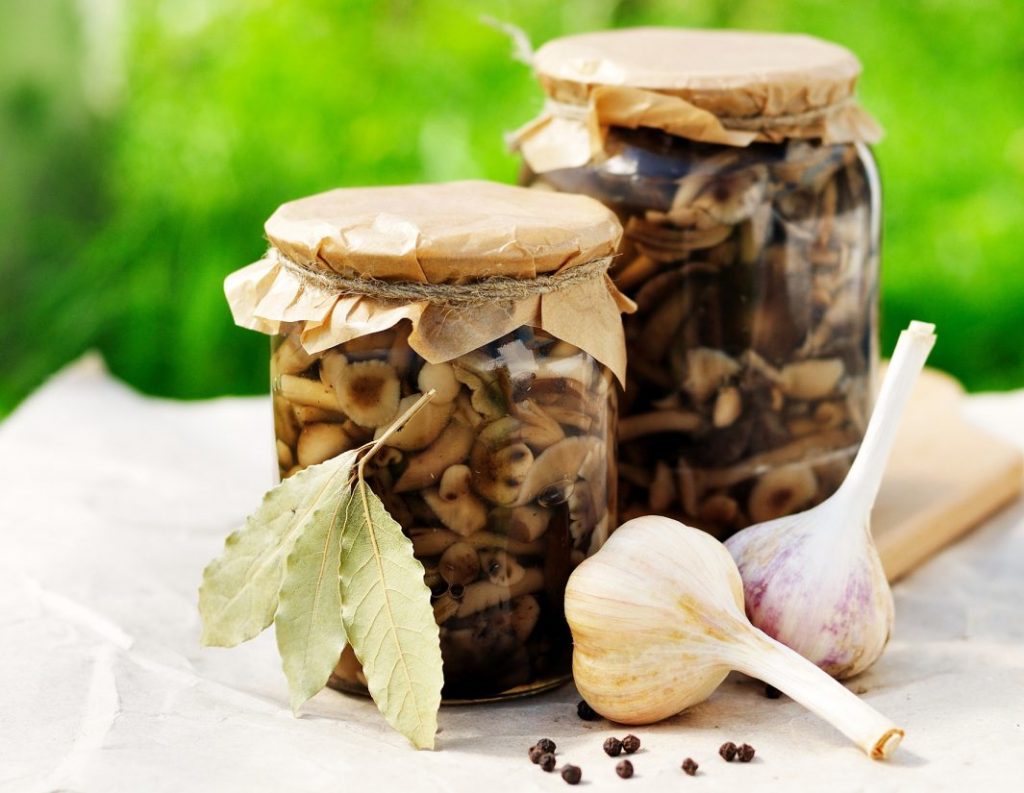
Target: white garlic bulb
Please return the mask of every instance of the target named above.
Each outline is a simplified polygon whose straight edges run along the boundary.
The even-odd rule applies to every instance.
[[[837,678],[844,679],[864,671],[880,657],[892,629],[894,610],[892,594],[870,532],[870,512],[875,501],[900,418],[914,384],[935,341],[933,324],[914,322],[901,334],[856,460],[840,489],[823,503],[807,511],[748,527],[725,542],[738,566],[743,581],[747,613],[752,623]]]
[[[706,699],[733,669],[768,682],[837,727],[873,758],[886,758],[898,745],[904,732],[812,664],[752,626],[743,612],[743,589],[738,570],[725,547],[709,535],[665,517],[649,516],[630,520],[613,533],[600,551],[580,564],[568,581],[565,596],[565,612],[574,640],[573,669],[575,682],[584,699],[603,717],[625,724],[645,724],[664,719]]]

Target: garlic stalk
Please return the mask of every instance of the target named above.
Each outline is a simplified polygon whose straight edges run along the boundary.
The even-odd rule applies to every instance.
[[[748,527],[728,540],[726,545],[738,565],[744,586],[746,610],[752,623],[840,680],[863,672],[880,657],[892,629],[894,610],[892,594],[870,532],[870,517],[903,410],[935,340],[933,325],[914,321],[901,333],[859,452],[843,484],[833,496],[810,510]]]
[[[876,760],[889,756],[903,738],[903,731],[811,663],[751,625],[743,612],[743,587],[738,570],[724,546],[708,534],[665,517],[649,516],[630,520],[613,533],[598,553],[581,563],[568,580],[565,596],[565,612],[574,640],[573,670],[575,682],[584,699],[603,717],[625,724],[646,724],[664,719],[708,698],[733,669],[768,682],[832,724]]]

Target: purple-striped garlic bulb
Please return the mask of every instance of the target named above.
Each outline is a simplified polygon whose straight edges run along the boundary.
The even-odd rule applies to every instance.
[[[863,672],[879,658],[890,636],[894,614],[893,597],[870,532],[870,516],[901,417],[913,386],[935,341],[934,325],[915,321],[901,334],[856,459],[840,489],[820,505],[797,514],[750,526],[729,539],[726,544],[742,575],[746,612],[753,624],[840,680]]]

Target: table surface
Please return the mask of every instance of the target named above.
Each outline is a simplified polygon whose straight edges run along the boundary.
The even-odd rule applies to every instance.
[[[787,699],[767,700],[756,683],[734,674],[708,701],[656,726],[633,729],[645,747],[634,756],[635,779],[620,781],[600,747],[605,737],[627,732],[609,723],[577,720],[573,687],[510,703],[442,708],[437,752],[416,752],[384,724],[369,701],[325,690],[293,718],[271,634],[231,650],[200,648],[196,595],[201,571],[272,481],[270,410],[263,398],[231,398],[189,403],[143,397],[110,377],[97,357],[87,357],[60,373],[0,426],[0,791],[144,792],[231,791],[538,791],[565,790],[563,780],[528,763],[527,747],[545,735],[558,743],[559,761],[581,765],[587,790],[678,790],[692,784],[702,791],[797,790],[861,791],[1024,790],[1024,506],[1017,504],[895,586],[896,632],[882,660],[849,685],[875,707],[906,728],[907,738],[890,763],[871,762],[829,726]],[[1024,446],[1024,393],[973,396],[964,404],[968,418]],[[715,751],[725,740],[754,744],[758,757],[749,765],[723,763]],[[690,781],[678,768],[687,755],[701,764],[698,778]]]

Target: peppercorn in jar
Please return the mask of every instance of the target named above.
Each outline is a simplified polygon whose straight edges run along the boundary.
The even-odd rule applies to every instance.
[[[724,537],[745,526],[809,508],[835,491],[849,468],[870,412],[877,357],[877,298],[880,195],[876,169],[867,145],[881,133],[853,97],[860,64],[845,48],[805,36],[666,29],[633,29],[578,35],[552,41],[539,49],[532,62],[548,100],[544,112],[514,136],[526,164],[525,181],[537,187],[594,196],[615,211],[625,227],[623,250],[610,272],[619,288],[636,301],[639,310],[625,321],[630,368],[619,429],[620,516],[624,519],[650,513],[670,515]]]
[[[282,478],[375,439],[426,392],[434,397],[391,436],[369,465],[368,482],[408,537],[423,568],[440,631],[446,700],[506,697],[545,689],[568,678],[571,644],[562,608],[564,585],[574,566],[598,549],[615,525],[615,378],[623,375],[625,351],[619,311],[632,308],[605,275],[622,230],[612,213],[592,199],[479,182],[438,185],[338,190],[285,204],[265,224],[272,247],[264,259],[228,278],[226,290],[238,323],[273,335],[271,367],[277,458]],[[329,683],[344,690],[366,691],[361,667],[347,647]]]

